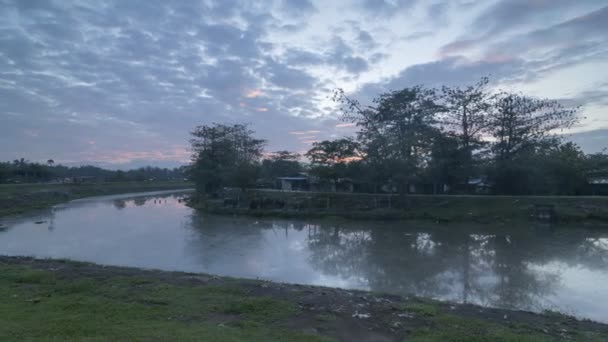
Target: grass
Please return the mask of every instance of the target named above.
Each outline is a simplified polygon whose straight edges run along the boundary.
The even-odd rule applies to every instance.
[[[182,182],[113,182],[109,183],[73,184],[0,184],[0,217],[17,214],[32,210],[47,208],[60,203],[75,199],[93,196],[117,194],[133,192],[137,192],[167,190],[189,188],[193,187],[192,183]]]
[[[0,341],[108,341],[301,341],[366,340],[364,333],[373,330],[374,336],[383,335],[389,340],[428,341],[551,341],[562,339],[577,341],[603,341],[608,335],[606,327],[593,323],[589,330],[578,321],[569,325],[570,333],[564,338],[554,331],[548,334],[539,328],[561,324],[566,317],[560,315],[534,316],[539,326],[530,326],[527,321],[531,314],[518,318],[516,313],[509,312],[517,321],[504,322],[487,320],[476,308],[467,315],[448,309],[439,302],[420,299],[400,299],[396,306],[385,306],[362,308],[373,317],[366,319],[354,318],[350,311],[361,310],[361,304],[351,303],[353,298],[376,295],[342,290],[335,291],[329,302],[335,302],[341,310],[332,310],[328,305],[314,304],[310,310],[298,305],[305,300],[321,301],[327,297],[326,289],[281,284],[265,283],[263,287],[256,281],[204,276],[204,281],[183,281],[191,276],[186,274],[107,267],[64,261],[50,261],[0,257]],[[408,317],[395,322],[398,312],[406,312]]]
[[[297,332],[272,327],[273,323],[295,312],[294,305],[284,301],[260,297],[253,297],[238,288],[207,286],[181,286],[168,284],[150,278],[142,279],[126,277],[112,277],[102,280],[89,278],[63,279],[52,272],[32,269],[22,266],[2,266],[0,285],[0,341],[38,340],[42,341],[87,340],[147,341],[154,340],[202,340],[225,341],[258,340],[311,341],[324,339]],[[224,315],[231,317],[242,317],[237,324],[216,324],[213,319]]]
[[[540,332],[530,332],[529,328],[508,327],[501,325],[490,323],[474,318],[463,318],[452,315],[441,315],[436,317],[431,318],[429,326],[418,330],[410,340],[415,342],[438,341],[487,342],[499,341],[510,342],[532,342],[555,341],[555,337],[544,335]]]

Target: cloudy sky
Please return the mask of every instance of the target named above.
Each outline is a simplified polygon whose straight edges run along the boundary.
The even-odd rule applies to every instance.
[[[466,84],[490,74],[494,88],[521,91],[531,95],[560,99],[566,103],[584,105],[580,115],[585,117],[572,133],[588,152],[608,146],[608,2],[604,0],[374,0],[328,1],[296,0],[260,1],[128,0],[102,1],[0,0],[0,161],[23,157],[37,161],[52,158],[61,163],[92,163],[117,169],[146,164],[169,166],[189,161],[188,132],[197,124],[250,122],[259,136],[269,140],[268,150],[306,151],[313,141],[351,134],[354,128],[340,122],[328,96],[336,86],[365,101],[385,90],[413,85]]]

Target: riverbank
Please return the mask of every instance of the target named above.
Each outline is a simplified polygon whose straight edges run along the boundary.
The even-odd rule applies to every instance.
[[[556,314],[541,315],[527,312],[492,309],[356,291],[220,277],[208,275],[112,267],[58,260],[39,260],[28,258],[0,257],[0,337],[2,341],[25,340],[79,340],[86,339],[115,340],[202,340],[225,341],[279,340],[300,341],[443,341],[553,341],[558,340],[581,341],[605,341],[608,337],[608,326]]]
[[[248,190],[243,194],[229,196],[220,200],[199,200],[195,197],[188,203],[193,208],[216,214],[229,214],[291,218],[308,218],[341,217],[350,219],[391,220],[429,220],[437,222],[475,222],[486,223],[537,220],[539,208],[550,208],[555,222],[570,223],[608,223],[608,196],[583,196],[579,197],[559,196],[495,196],[473,195],[409,195],[402,197],[398,195],[346,193],[325,193],[261,190]]]
[[[0,184],[0,217],[22,213],[31,210],[48,208],[54,205],[76,199],[93,196],[120,194],[124,193],[168,190],[192,188],[194,184],[186,182],[110,182],[106,183],[76,184]]]

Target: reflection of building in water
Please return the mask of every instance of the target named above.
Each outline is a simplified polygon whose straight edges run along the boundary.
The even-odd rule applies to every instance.
[[[49,231],[53,231],[55,227],[55,208],[53,207],[51,207],[50,212],[49,222],[48,229]]]

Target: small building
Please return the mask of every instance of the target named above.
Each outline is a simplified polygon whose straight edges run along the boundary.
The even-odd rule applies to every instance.
[[[338,179],[335,185],[336,191],[341,192],[348,192],[350,193],[354,192],[355,185],[353,180],[349,178],[341,178],[339,179]]]
[[[601,196],[607,196],[608,194],[608,177],[596,177],[588,179],[588,186],[590,190],[589,190],[592,195]]]
[[[307,191],[309,188],[309,178],[305,176],[297,176],[295,177],[278,177],[277,179],[279,182],[279,187],[281,190],[294,191]]]
[[[483,177],[479,177],[481,178],[477,178],[469,179],[468,184],[469,189],[473,190],[475,193],[482,194],[489,194],[492,189],[492,185]]]

